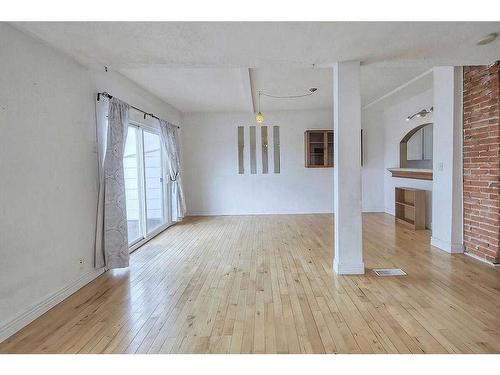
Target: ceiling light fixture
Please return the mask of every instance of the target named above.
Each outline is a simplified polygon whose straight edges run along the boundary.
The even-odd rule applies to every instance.
[[[264,96],[280,99],[289,99],[300,98],[310,96],[319,90],[315,87],[310,87],[312,88],[309,88],[307,93],[303,94],[293,95],[276,95],[265,93],[261,91],[258,92]]]
[[[498,34],[496,33],[491,33],[481,38],[477,43],[477,45],[483,46],[481,45],[486,45],[494,41],[498,36]]]
[[[259,123],[263,123],[264,119],[264,117],[262,113],[261,112],[260,108],[261,94],[262,94],[260,90],[258,93],[258,112],[255,116],[256,122]]]
[[[425,117],[429,114],[433,112],[433,108],[432,106],[429,110],[425,109],[423,109],[416,113],[407,117],[406,120],[407,121],[409,121],[416,117]]]
[[[264,116],[261,111],[261,96],[264,96],[272,98],[281,99],[292,99],[305,97],[313,95],[313,94],[319,90],[315,87],[310,87],[312,88],[309,88],[307,93],[303,94],[293,95],[274,95],[266,93],[260,90],[258,92],[258,111],[255,117],[257,123],[263,123],[264,121]]]

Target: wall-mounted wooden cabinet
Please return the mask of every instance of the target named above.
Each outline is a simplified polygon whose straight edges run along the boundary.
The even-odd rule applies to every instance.
[[[333,130],[318,130],[308,130],[304,132],[305,150],[305,168],[329,168],[333,167],[333,152],[334,148],[333,141]],[[361,130],[361,143],[360,148],[361,152],[360,156],[361,162],[361,166],[363,166],[364,153],[363,150],[363,130]]]
[[[307,130],[304,135],[305,143],[305,166],[308,168],[322,168],[333,167],[333,130]]]

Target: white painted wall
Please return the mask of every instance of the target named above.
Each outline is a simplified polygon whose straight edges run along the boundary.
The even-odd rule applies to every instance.
[[[333,168],[304,168],[304,130],[309,129],[323,129],[332,128],[332,115],[330,110],[309,110],[301,111],[265,112],[265,125],[280,125],[281,167],[281,174],[273,174],[273,163],[269,164],[270,174],[261,174],[260,143],[257,144],[257,174],[250,174],[248,153],[249,149],[248,126],[257,125],[252,113],[190,113],[184,115],[182,133],[182,153],[184,165],[184,182],[188,213],[204,215],[314,213],[328,213],[333,211]],[[245,174],[238,174],[237,142],[237,126],[245,126]]]
[[[272,174],[272,161],[269,165],[270,173],[266,175],[261,173],[258,159],[258,175],[238,175],[237,152],[237,126],[245,126],[245,141],[248,147],[248,125],[256,125],[253,114],[240,112],[200,113],[185,113],[182,122],[182,154],[184,166],[184,183],[189,214],[210,215],[289,213],[318,213],[333,212],[333,170],[325,168],[304,168],[304,131],[308,129],[324,129],[333,127],[331,110],[304,110],[295,111],[265,112],[267,126],[279,125],[281,138],[281,173],[276,175]],[[384,156],[383,151],[384,131],[382,113],[376,116],[366,116],[363,112],[364,144],[364,165],[362,169],[362,207],[364,212],[384,212]],[[249,147],[246,148],[245,168],[249,172]],[[258,145],[257,157],[260,158],[260,149]]]
[[[393,178],[387,168],[399,168],[399,144],[402,138],[412,129],[421,124],[434,121],[431,113],[424,118],[416,118],[410,121],[406,121],[407,116],[419,111],[424,108],[429,109],[433,104],[433,90],[431,89],[383,109],[384,139],[384,198],[385,206],[384,211],[394,216],[395,212],[394,195],[395,187],[399,186],[416,188],[426,190],[426,227],[432,228],[432,181],[400,178]]]
[[[362,116],[361,123],[363,131],[363,165],[362,170],[362,212],[384,212],[384,139],[384,124],[383,111],[375,109],[362,110]]]
[[[97,166],[95,132],[95,92],[105,90],[130,103],[159,114],[172,122],[180,123],[180,113],[119,74],[89,71],[69,58],[4,23],[0,23],[0,246],[0,341],[24,325],[51,306],[98,275],[93,268],[93,254],[97,192]]]

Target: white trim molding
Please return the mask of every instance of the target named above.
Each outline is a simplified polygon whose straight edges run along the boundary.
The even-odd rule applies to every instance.
[[[464,248],[462,243],[452,243],[441,240],[435,237],[431,237],[431,245],[439,249],[447,252],[451,254],[462,253],[464,253]]]
[[[9,321],[4,321],[0,322],[0,343],[7,339],[14,334],[45,313],[84,286],[105,272],[104,268],[93,270],[83,275],[65,287],[51,294],[21,314]]]
[[[384,213],[384,207],[374,206],[367,206],[363,208],[362,209],[362,213]]]
[[[365,269],[364,262],[360,263],[353,264],[339,263],[335,261],[335,258],[334,261],[333,267],[335,272],[339,275],[361,275],[365,273]]]

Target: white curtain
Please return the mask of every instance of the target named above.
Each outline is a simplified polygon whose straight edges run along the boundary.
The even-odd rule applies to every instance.
[[[181,174],[181,170],[180,147],[177,126],[171,124],[163,120],[159,120],[160,128],[160,135],[165,153],[166,157],[165,159],[166,169],[170,178],[171,184],[172,220],[176,221],[180,221],[185,217],[186,209]]]
[[[127,226],[126,209],[125,186],[123,164],[123,156],[129,121],[129,105],[113,97],[107,106],[107,112],[101,107],[96,109],[97,123],[97,134],[99,169],[99,187],[95,249],[95,268],[107,267],[107,269],[128,267],[129,263],[128,233]]]

